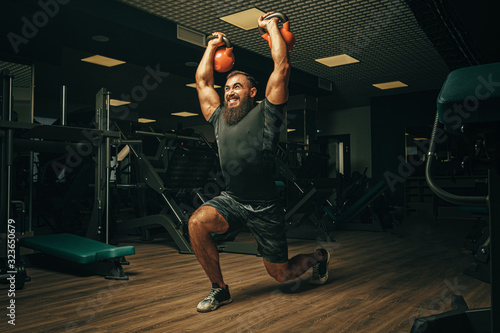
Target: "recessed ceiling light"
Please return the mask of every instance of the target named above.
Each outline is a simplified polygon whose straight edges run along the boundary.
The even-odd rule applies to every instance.
[[[110,40],[109,37],[101,35],[95,35],[97,36],[93,36],[92,39],[99,42],[108,42]]]
[[[196,88],[196,83],[190,83],[185,85],[188,87],[195,88]],[[222,87],[218,85],[214,85],[214,89],[220,88]]]
[[[110,99],[110,105],[113,106],[119,106],[129,104],[131,103],[129,101],[125,101],[114,99]]]
[[[187,117],[196,116],[199,114],[188,112],[179,112],[175,113],[171,113],[171,115],[183,117]]]
[[[150,123],[155,122],[157,121],[153,119],[143,118],[138,118],[138,122],[141,123]]]
[[[290,128],[289,129],[288,127],[287,132],[291,132],[296,131],[296,129]]]
[[[247,30],[253,29],[258,27],[257,21],[259,17],[265,15],[265,13],[261,11],[256,8],[253,8],[233,14],[222,17],[220,19],[226,22],[236,26],[242,29]]]
[[[346,54],[342,54],[340,55],[323,58],[317,59],[314,60],[320,63],[329,67],[333,67],[338,66],[355,63],[359,62],[360,61]]]
[[[373,84],[373,86],[382,90],[397,88],[403,87],[407,87],[408,85],[400,81],[393,81],[391,82],[387,82],[383,83]]]
[[[103,66],[110,67],[126,63],[124,61],[118,60],[111,58],[99,55],[96,55],[89,57],[80,60],[91,63]]]

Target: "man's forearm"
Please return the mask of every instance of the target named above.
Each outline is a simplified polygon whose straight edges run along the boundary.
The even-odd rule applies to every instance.
[[[287,46],[285,41],[282,36],[277,23],[276,20],[271,20],[267,25],[267,30],[270,36],[271,40],[271,55],[275,65],[285,64],[286,66],[289,63]]]
[[[203,84],[213,86],[214,82],[214,59],[215,55],[216,47],[212,46],[213,45],[208,45],[197,69],[195,77],[197,84]]]

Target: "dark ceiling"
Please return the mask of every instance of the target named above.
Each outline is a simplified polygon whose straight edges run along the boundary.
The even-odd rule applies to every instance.
[[[273,67],[267,44],[259,35],[258,29],[244,30],[222,21],[220,17],[255,7],[263,11],[278,11],[288,15],[297,43],[291,54],[293,68],[290,86],[291,96],[304,94],[318,98],[320,111],[370,105],[370,99],[374,97],[439,89],[450,69],[477,64],[500,61],[496,43],[499,29],[494,20],[494,1],[486,1],[444,0],[353,0],[233,1],[103,0],[48,0],[44,1],[2,0],[0,17],[2,33],[0,45],[0,61],[35,65],[35,115],[59,118],[60,86],[66,85],[68,90],[68,121],[82,113],[93,112],[96,92],[103,87],[109,90],[114,98],[131,100],[129,118],[143,117],[156,119],[162,128],[176,128],[181,121],[184,127],[205,124],[201,116],[182,118],[171,116],[172,112],[188,111],[200,113],[195,89],[184,86],[194,82],[195,67],[185,64],[201,60],[204,48],[177,39],[177,25],[208,35],[214,31],[224,31],[233,42],[236,61],[235,68],[253,73],[262,86],[258,98],[262,98],[263,87]],[[355,64],[332,68],[320,64],[313,59],[345,53],[361,61]],[[108,68],[86,63],[79,59],[98,54],[126,61],[124,65]],[[396,80],[404,81],[409,87],[385,91],[374,88],[372,84]],[[332,83],[332,91],[318,88],[318,80]],[[92,39],[96,35],[109,36],[109,42],[99,42]],[[217,73],[216,84],[223,85],[225,75]],[[157,84],[147,80],[155,76]]]

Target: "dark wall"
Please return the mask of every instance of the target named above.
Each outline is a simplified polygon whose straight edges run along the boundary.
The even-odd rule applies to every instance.
[[[405,153],[405,129],[409,127],[432,125],[434,121],[436,110],[436,101],[439,91],[434,90],[418,93],[404,94],[373,98],[371,101],[371,114],[372,174],[374,179],[377,180],[389,177],[392,192],[391,199],[394,204],[402,205],[404,201],[403,183],[402,181],[408,174],[409,170],[403,166]]]

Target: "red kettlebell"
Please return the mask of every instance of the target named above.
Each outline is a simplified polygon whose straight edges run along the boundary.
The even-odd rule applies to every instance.
[[[264,18],[264,20],[268,20],[277,17],[282,24],[282,28],[280,28],[280,32],[287,45],[288,50],[292,50],[295,44],[295,38],[294,34],[290,30],[290,22],[288,18],[285,14],[279,13],[273,13]],[[261,37],[268,41],[269,46],[271,49],[271,41],[269,33],[263,28],[259,27],[260,32],[262,36]]]
[[[222,73],[227,72],[232,69],[234,65],[235,59],[233,52],[233,48],[230,41],[227,37],[223,36],[222,39],[224,44],[221,45],[217,50],[215,54],[214,61],[214,69],[218,72]],[[210,36],[207,38],[207,42],[213,39],[217,39],[217,36]]]

